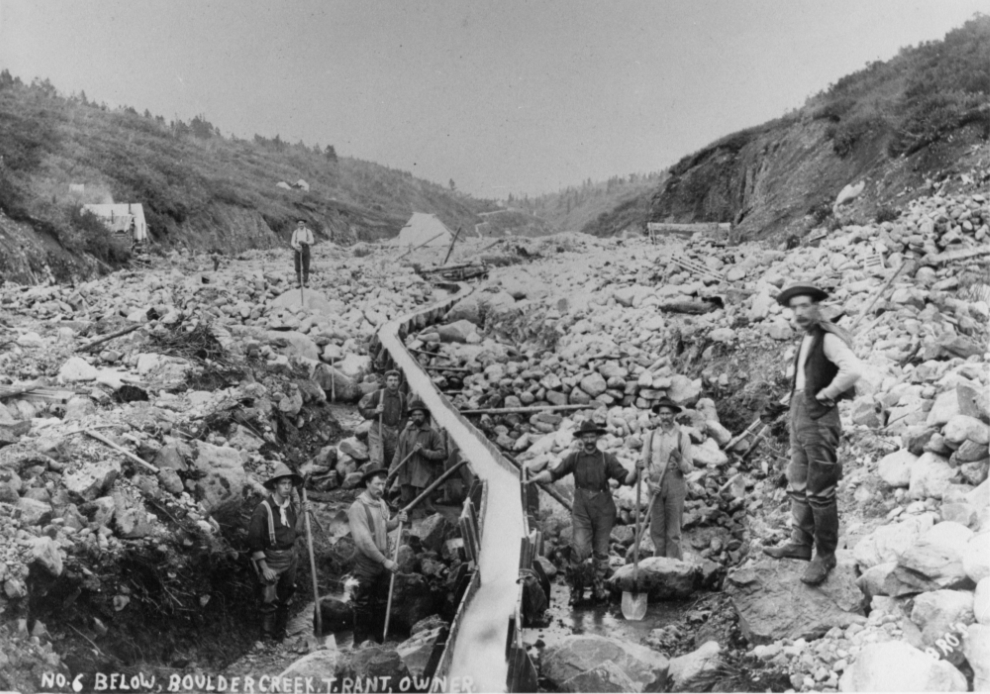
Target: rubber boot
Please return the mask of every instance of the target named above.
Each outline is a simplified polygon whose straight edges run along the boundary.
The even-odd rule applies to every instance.
[[[289,618],[289,604],[279,604],[275,613],[274,634],[274,639],[278,642],[283,641],[286,636],[286,632]]]
[[[599,603],[607,601],[609,596],[608,592],[605,586],[605,578],[608,568],[608,559],[603,560],[595,560],[592,569],[593,573],[592,580],[594,600]]]
[[[814,516],[816,553],[801,579],[805,583],[809,585],[818,585],[825,581],[829,573],[837,564],[835,553],[838,542],[838,512],[836,502],[834,498],[823,504],[815,504],[811,506]]]
[[[262,638],[267,641],[274,640],[276,631],[276,614],[274,605],[264,605],[262,608]]]

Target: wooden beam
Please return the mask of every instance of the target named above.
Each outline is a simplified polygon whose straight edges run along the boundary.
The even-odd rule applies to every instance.
[[[493,408],[466,410],[461,410],[460,413],[465,415],[472,414],[499,414],[522,413],[536,412],[556,410],[567,410],[594,409],[598,406],[591,403],[587,404],[552,405],[542,406],[528,406],[512,408]]]

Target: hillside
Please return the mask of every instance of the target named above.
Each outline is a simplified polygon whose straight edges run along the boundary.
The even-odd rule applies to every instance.
[[[26,85],[5,71],[0,79],[0,277],[35,282],[49,274],[62,279],[118,264],[126,253],[109,245],[102,230],[74,213],[82,202],[142,202],[152,238],[158,246],[231,252],[286,244],[294,219],[305,218],[320,238],[332,238],[339,242],[370,241],[395,235],[413,211],[435,213],[449,226],[474,228],[478,212],[497,209],[495,205],[413,177],[410,173],[347,157],[338,157],[332,146],[314,146],[255,135],[253,141],[224,136],[201,115],[186,124],[126,108],[115,110],[87,101],[85,94],[65,98],[47,80]],[[310,189],[275,187],[280,181],[294,184],[303,179]],[[69,184],[84,184],[83,192],[70,192]]]
[[[847,185],[865,181],[865,187],[842,221],[870,221],[891,208],[926,192],[953,173],[963,174],[987,161],[986,143],[990,128],[990,16],[979,15],[941,40],[904,49],[890,61],[873,63],[844,78],[809,100],[803,107],[776,120],[728,135],[675,163],[667,180],[635,202],[628,201],[602,216],[592,231],[598,235],[616,234],[627,227],[629,206],[647,206],[649,221],[686,222],[736,222],[745,237],[763,238],[805,233],[819,225],[833,225],[832,206],[838,193]]]

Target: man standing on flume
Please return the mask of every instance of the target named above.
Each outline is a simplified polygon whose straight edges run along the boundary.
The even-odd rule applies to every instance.
[[[279,463],[271,477],[263,485],[273,493],[256,506],[248,527],[248,543],[262,589],[262,634],[265,639],[282,640],[287,625],[290,601],[295,591],[295,584],[298,561],[295,545],[297,536],[303,531],[304,513],[309,512],[309,503],[305,503],[301,509],[297,509],[291,500],[293,487],[303,484],[302,478],[290,470],[284,463]]]
[[[809,284],[798,284],[785,289],[777,298],[778,303],[794,311],[794,320],[805,332],[795,360],[790,403],[790,431],[791,461],[787,469],[788,493],[791,499],[792,523],[792,538],[780,547],[764,548],[764,553],[776,559],[785,557],[811,560],[801,580],[808,585],[817,585],[825,581],[830,571],[835,567],[839,525],[836,492],[841,470],[836,455],[842,428],[836,401],[853,396],[855,382],[862,376],[863,366],[851,350],[851,337],[842,329],[822,317],[819,302],[829,296],[824,290]]]
[[[294,265],[297,278],[297,287],[309,287],[308,281],[311,255],[310,248],[315,242],[313,233],[305,224],[305,220],[299,219],[292,235],[290,244],[294,251]]]
[[[359,411],[364,418],[373,422],[368,435],[370,459],[380,466],[387,466],[393,459],[402,424],[406,417],[406,397],[399,389],[400,381],[400,371],[390,370],[385,373],[385,388],[375,391],[364,396],[358,405]]]
[[[555,481],[573,472],[575,490],[572,511],[572,546],[571,571],[572,583],[571,604],[578,603],[583,597],[583,584],[573,578],[581,565],[591,556],[594,562],[593,597],[598,602],[608,598],[604,583],[608,566],[608,553],[610,536],[616,517],[616,508],[608,481],[614,479],[625,484],[634,484],[638,474],[638,467],[628,472],[614,455],[598,449],[597,440],[607,431],[591,421],[584,421],[574,435],[581,440],[581,448],[568,454],[555,469],[543,471],[526,479],[525,484]]]

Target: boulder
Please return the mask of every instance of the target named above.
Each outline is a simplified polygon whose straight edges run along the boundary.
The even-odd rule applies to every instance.
[[[338,446],[340,451],[359,463],[362,463],[370,459],[368,447],[362,442],[355,437],[349,437],[339,442]]]
[[[421,677],[427,666],[437,640],[446,627],[441,626],[419,631],[397,646],[396,650],[403,663],[413,677]]]
[[[653,294],[653,288],[641,285],[629,285],[631,286],[621,287],[613,291],[613,296],[618,304],[627,307],[637,307],[642,304],[643,300],[647,297]]]
[[[74,357],[69,358],[61,367],[58,374],[58,379],[60,383],[67,383],[92,381],[97,378],[98,372],[96,368],[80,357]]]
[[[29,564],[37,564],[44,568],[51,576],[56,577],[62,575],[63,563],[58,544],[55,540],[47,536],[30,539]]]
[[[973,611],[975,620],[981,624],[990,625],[990,577],[981,580],[977,585],[973,598]]]
[[[573,676],[561,684],[561,691],[568,692],[631,692],[636,691],[636,685],[620,667],[613,662],[607,661]]]
[[[583,392],[588,394],[592,399],[606,391],[608,387],[605,379],[600,373],[592,373],[582,378],[578,385]]]
[[[558,687],[578,675],[607,662],[614,664],[629,678],[631,685],[623,691],[642,692],[656,683],[662,683],[667,677],[669,662],[665,656],[647,647],[618,638],[593,635],[575,635],[565,637],[558,642],[547,647],[542,658],[541,675]]]
[[[878,463],[878,474],[885,483],[892,487],[908,487],[911,479],[911,469],[918,457],[905,448],[884,456]]]
[[[943,427],[942,434],[947,442],[955,448],[966,441],[970,441],[981,446],[985,457],[987,444],[990,443],[990,426],[974,417],[963,414],[957,414],[950,418]]]
[[[909,484],[909,494],[912,498],[921,499],[928,497],[940,499],[949,486],[951,479],[956,475],[956,470],[950,466],[947,459],[932,452],[927,451],[918,458],[911,467],[911,476]]]
[[[966,636],[963,640],[963,654],[974,672],[973,691],[982,692],[990,691],[990,626],[983,624],[970,624],[967,629]]]
[[[895,569],[897,565],[896,561],[892,561],[875,565],[867,569],[861,574],[857,580],[857,584],[860,589],[869,601],[876,595],[889,595],[889,589],[887,583],[888,577]]]
[[[927,647],[936,647],[938,641],[943,639],[947,633],[956,631],[956,624],[971,624],[974,620],[974,597],[972,592],[955,590],[937,590],[924,593],[915,597],[910,619],[921,631],[922,642]],[[957,649],[945,654],[947,660],[958,666],[962,661],[962,653]]]
[[[344,374],[336,368],[327,364],[320,364],[314,369],[312,377],[329,399],[341,402],[357,402],[363,394],[356,380]]]
[[[715,467],[724,465],[728,463],[728,455],[720,449],[718,444],[713,438],[708,438],[703,443],[692,447],[692,458],[695,465],[699,465],[707,467]]]
[[[229,502],[241,500],[247,479],[240,452],[233,448],[225,446],[221,447],[199,441],[197,445],[197,457],[194,465],[204,475],[195,482],[196,495],[209,514]]]
[[[131,488],[123,489],[118,486],[113,490],[112,499],[114,508],[113,515],[113,526],[118,535],[127,539],[133,539],[146,537],[152,533],[152,519],[145,509],[143,501],[138,493]]]
[[[903,582],[917,586],[918,592],[935,590],[941,588],[952,588],[963,587],[969,584],[963,565],[963,557],[968,541],[973,535],[973,531],[958,523],[952,522],[943,522],[934,526],[919,537],[917,541],[902,552],[898,559],[898,566],[895,572],[897,578]]]
[[[51,504],[46,502],[26,497],[21,497],[17,502],[15,507],[20,513],[22,524],[27,527],[39,525],[46,523],[51,519],[53,510]]]
[[[394,625],[397,632],[409,631],[419,621],[437,612],[431,588],[425,577],[419,574],[404,574],[400,573],[396,575],[392,617],[390,624]]]
[[[331,597],[323,597],[320,602],[321,626],[325,633],[335,633],[352,629],[354,625],[353,620],[354,613],[350,604]]]
[[[947,662],[935,659],[901,640],[867,644],[849,668],[845,670],[839,681],[839,690],[843,692],[967,691],[966,678],[953,666]]]
[[[409,533],[419,538],[424,548],[432,551],[439,552],[448,536],[453,533],[453,526],[443,514],[436,513],[414,522]]]
[[[650,557],[640,560],[638,572],[638,589],[648,593],[651,600],[681,599],[690,596],[698,586],[700,577],[700,566],[686,561],[665,557]],[[620,592],[634,589],[633,578],[635,568],[634,564],[627,564],[618,568],[608,580],[608,585],[613,591]]]
[[[755,644],[768,643],[781,639],[817,638],[832,628],[865,623],[863,612],[863,597],[856,583],[855,563],[847,551],[839,550],[837,554],[838,564],[824,584],[814,587],[808,586],[799,580],[808,563],[794,559],[773,560],[760,557],[730,572],[725,579],[724,590],[732,601],[739,616],[741,629],[745,637]]]
[[[715,641],[708,641],[693,652],[671,659],[668,672],[668,681],[671,691],[685,691],[684,687],[698,676],[717,669],[721,663],[720,645]]]
[[[360,354],[349,353],[336,365],[335,369],[348,378],[356,382],[360,381],[372,368],[371,360],[369,356]],[[326,393],[329,390],[321,385]]]
[[[968,578],[975,583],[979,583],[990,575],[990,531],[985,530],[974,535],[968,539],[962,553],[962,560],[963,570]]]
[[[451,323],[439,327],[438,331],[441,342],[454,343],[466,343],[471,335],[477,332],[475,325],[470,320],[458,320]]]
[[[310,677],[312,682],[319,683],[325,678],[329,679],[334,676],[338,664],[342,657],[341,652],[335,648],[323,648],[307,654],[288,665],[278,676],[275,681],[280,682],[284,679],[291,682],[296,678],[302,678],[303,683]]]
[[[691,379],[685,376],[679,375],[674,375],[671,379],[671,385],[667,390],[667,396],[676,403],[681,406],[690,406],[697,402],[701,392],[701,379]]]
[[[383,689],[384,678],[388,678],[392,691],[402,691],[395,685],[405,679],[407,683],[411,682],[409,673],[397,651],[390,646],[372,645],[348,652],[342,652],[337,661],[335,691],[342,691],[341,684],[348,679],[355,684],[359,682],[363,685],[368,685],[365,690],[370,689],[373,682],[378,682],[378,688]],[[313,685],[321,684],[318,680]],[[325,672],[322,677],[328,677]]]
[[[121,471],[121,466],[119,460],[102,459],[97,461],[83,463],[78,469],[64,475],[62,479],[67,491],[85,501],[91,501],[104,494],[110,487]]]
[[[311,338],[301,332],[293,331],[272,331],[266,333],[267,339],[271,345],[277,348],[284,354],[317,361],[320,355],[319,348]]]

